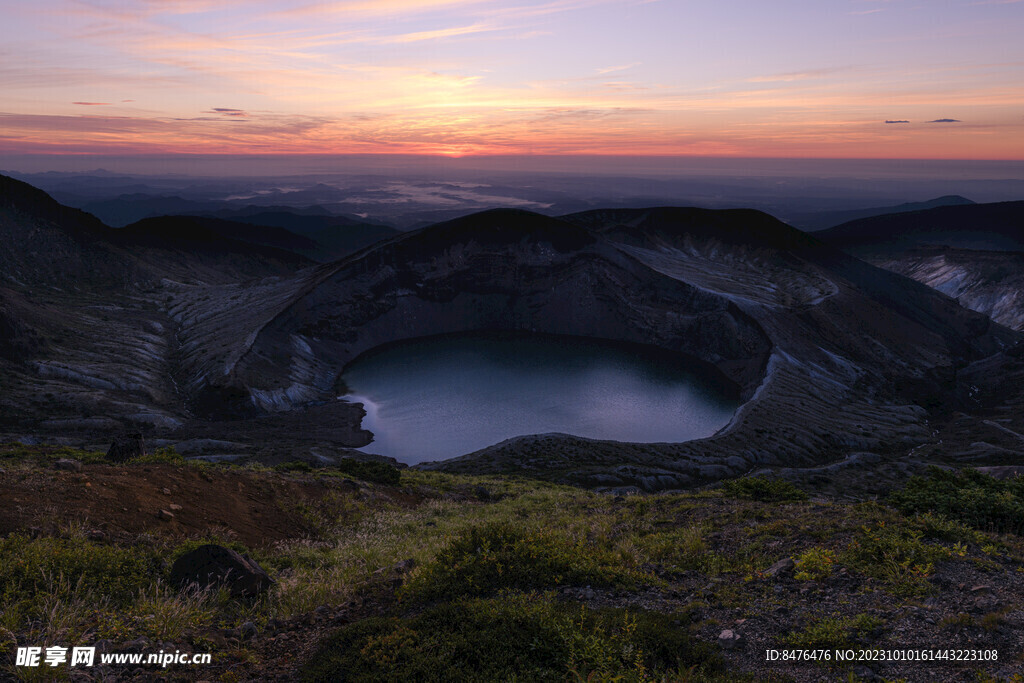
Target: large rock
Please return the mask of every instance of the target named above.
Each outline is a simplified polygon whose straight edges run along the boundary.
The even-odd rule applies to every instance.
[[[222,585],[230,590],[232,597],[254,597],[269,589],[274,582],[264,570],[252,559],[231,549],[215,544],[207,544],[183,555],[176,560],[171,569],[170,582],[180,588],[195,584],[202,588],[216,587]]]
[[[133,458],[141,456],[145,454],[145,443],[142,435],[139,431],[116,436],[113,441],[105,457],[114,462],[125,462]]]

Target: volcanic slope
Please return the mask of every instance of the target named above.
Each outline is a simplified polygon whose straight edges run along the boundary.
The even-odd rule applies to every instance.
[[[258,289],[259,283],[289,275],[312,263],[294,254],[237,242],[218,235],[171,224],[125,230],[111,229],[89,214],[60,205],[45,193],[24,183],[0,175],[0,362],[0,424],[7,430],[65,436],[80,431],[108,432],[125,427],[175,428],[191,418],[176,384],[179,324],[169,312],[194,300],[209,309],[210,291],[243,281]]]
[[[941,410],[955,399],[955,370],[1013,344],[1017,335],[916,282],[863,263],[759,212],[665,209],[592,211],[556,219],[522,211],[502,210],[484,212],[403,235],[306,274],[262,312],[249,311],[248,336],[231,332],[232,311],[193,323],[187,333],[197,350],[186,370],[192,401],[229,410],[283,411],[333,397],[342,368],[362,352],[393,341],[437,334],[492,330],[571,334],[647,344],[689,355],[747,400],[725,429],[709,439],[679,444],[626,444],[555,435],[516,438],[466,456],[425,466],[453,471],[525,473],[595,487],[675,488],[742,473],[765,466],[816,466],[856,451],[901,448],[922,442],[928,431],[928,410]],[[238,305],[255,309],[260,302],[248,299]]]
[[[998,322],[1019,331],[1024,328],[1024,202],[999,203],[941,208],[854,221],[815,234],[820,239],[883,268],[914,279],[957,299],[963,306],[988,315]]]

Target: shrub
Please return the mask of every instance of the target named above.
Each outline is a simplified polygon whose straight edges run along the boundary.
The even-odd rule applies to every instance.
[[[795,559],[795,567],[796,571],[795,578],[801,580],[823,580],[831,576],[835,560],[835,554],[832,550],[823,548],[810,548]]]
[[[5,620],[16,621],[20,617],[36,615],[45,600],[69,601],[76,595],[91,594],[117,605],[128,604],[141,589],[150,585],[159,577],[162,567],[155,552],[136,547],[126,548],[100,545],[78,538],[52,538],[30,539],[23,535],[14,535],[0,541],[0,611],[5,612]]]
[[[532,531],[504,523],[492,523],[470,529],[454,539],[440,551],[434,561],[415,574],[404,590],[405,594],[425,599],[491,595],[503,589],[533,590],[562,585],[611,585],[632,583],[633,575],[610,556],[600,554],[596,548],[582,543],[575,543],[564,537],[551,532]]]
[[[907,527],[886,525],[883,521],[872,527],[862,527],[843,554],[843,563],[863,574],[886,582],[891,593],[902,596],[923,594],[931,590],[927,579],[934,571],[934,563],[950,557],[952,553],[949,549],[922,541],[923,531]]]
[[[335,467],[340,471],[361,480],[385,485],[396,486],[400,484],[400,473],[399,469],[387,463],[357,460],[353,458],[342,458]]]
[[[44,445],[28,445],[16,443],[0,443],[0,458],[17,462],[33,461],[41,465],[46,465],[55,460],[65,458],[78,460],[83,463],[99,463],[106,462],[104,452],[91,452],[66,446]]]
[[[722,488],[726,495],[733,497],[768,502],[802,501],[808,498],[808,494],[784,479],[771,479],[763,477],[744,477],[724,482]]]
[[[640,681],[659,674],[692,667],[709,674],[721,669],[720,659],[707,644],[696,643],[682,624],[690,621],[679,616],[617,610],[594,610],[554,602],[550,597],[533,594],[506,594],[496,598],[463,600],[436,606],[408,619],[375,617],[348,626],[326,641],[300,674],[304,681],[368,681],[391,680],[443,681],[536,681],[547,680]]]
[[[313,468],[309,463],[299,460],[294,460],[287,462],[278,464],[274,466],[274,470],[280,472],[311,472]]]
[[[974,470],[949,471],[936,467],[930,467],[926,475],[912,477],[903,489],[894,492],[890,497],[890,502],[905,514],[932,512],[960,521],[975,529],[1020,534],[1024,533],[1024,478],[1018,477],[1006,480],[999,480]]]
[[[867,643],[868,639],[884,626],[884,620],[867,614],[861,614],[847,618],[825,618],[817,621],[803,629],[789,634],[782,639],[784,644],[796,648],[846,648]]]
[[[637,541],[637,545],[650,559],[663,565],[685,570],[696,570],[711,574],[717,574],[724,570],[729,560],[708,548],[699,527],[685,527],[669,531],[653,533],[642,537]]]
[[[158,448],[152,453],[148,453],[129,459],[127,464],[164,464],[181,465],[186,463],[185,458],[173,448]]]

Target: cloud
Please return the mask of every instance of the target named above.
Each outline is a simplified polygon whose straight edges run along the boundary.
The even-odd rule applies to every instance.
[[[407,33],[379,38],[375,42],[385,43],[406,43],[440,39],[499,30],[499,28],[482,23],[478,23],[466,26],[460,26],[441,29]]]
[[[245,110],[232,108],[215,107],[202,113],[214,114],[218,114],[223,117],[232,117],[245,118],[249,116]],[[212,118],[208,118],[204,120],[217,120]]]
[[[595,70],[595,72],[602,75],[614,72],[626,70],[642,64],[642,62],[633,62],[628,64],[603,68],[599,68]]]
[[[909,123],[909,121],[907,120],[886,120],[885,123],[888,124],[898,124]]]
[[[112,103],[100,102],[92,102],[80,101],[76,101],[71,103],[76,105],[91,106],[107,106]]]
[[[850,66],[836,67],[816,69],[753,77],[746,79],[746,82],[755,83],[790,82],[824,78],[839,73],[849,71],[855,67]]]
[[[936,119],[928,122],[933,123],[958,123],[962,121],[950,118],[942,118],[940,119]]]

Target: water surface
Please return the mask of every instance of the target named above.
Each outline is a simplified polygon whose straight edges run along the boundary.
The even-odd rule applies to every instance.
[[[709,436],[728,423],[738,404],[681,356],[638,345],[626,345],[579,337],[529,336],[501,337],[482,333],[417,339],[386,346],[360,356],[346,368],[342,378],[352,392],[343,398],[363,403],[367,412],[362,426],[375,434],[374,441],[362,450],[393,457],[408,464],[459,456],[519,435],[557,432],[590,438],[635,442],[678,442]]]

